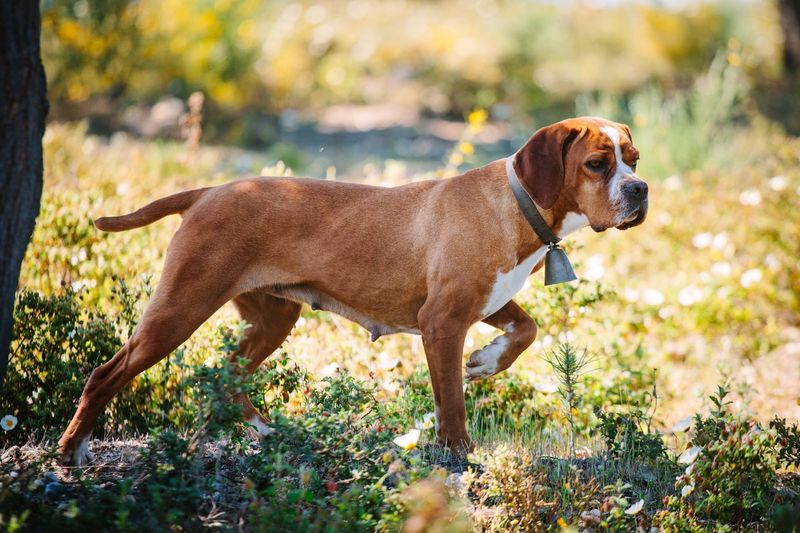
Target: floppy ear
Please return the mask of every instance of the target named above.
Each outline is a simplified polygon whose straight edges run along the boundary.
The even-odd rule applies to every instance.
[[[537,205],[544,209],[549,209],[554,205],[564,185],[565,173],[565,167],[564,160],[569,147],[580,131],[559,123],[539,129],[516,154],[514,162],[520,180]]]
[[[622,127],[625,132],[626,132],[631,143],[633,143],[631,130],[629,126],[625,124],[621,124]]]

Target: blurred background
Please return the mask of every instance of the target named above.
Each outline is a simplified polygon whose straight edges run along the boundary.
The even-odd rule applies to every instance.
[[[379,163],[388,158],[427,164],[441,160],[462,133],[461,121],[475,108],[488,111],[488,123],[474,139],[479,162],[510,152],[537,127],[579,113],[599,109],[644,128],[665,125],[653,108],[655,102],[690,88],[712,68],[716,77],[703,83],[725,85],[706,88],[704,96],[715,109],[694,110],[712,122],[759,112],[779,122],[788,132],[799,132],[796,72],[800,57],[800,23],[790,1],[583,1],[445,0],[432,2],[351,0],[338,2],[230,0],[47,0],[43,1],[43,51],[51,103],[50,121],[87,120],[89,133],[107,135],[119,131],[146,138],[177,138],[180,134],[179,120],[191,92],[203,92],[203,141],[208,143],[236,145],[271,155],[316,176],[333,164],[342,175],[357,176],[364,161]],[[696,155],[673,163],[686,168],[696,163]],[[745,91],[752,107],[738,106]],[[643,163],[655,161],[646,153]]]

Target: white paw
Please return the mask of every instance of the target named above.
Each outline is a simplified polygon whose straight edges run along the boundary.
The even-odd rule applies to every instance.
[[[499,369],[499,358],[505,352],[507,341],[504,336],[500,336],[491,343],[483,348],[472,353],[466,365],[466,375],[469,380],[476,380],[488,378],[497,373]]]
[[[89,438],[87,435],[80,443],[72,453],[70,460],[70,465],[79,467],[84,466],[95,459],[89,450]]]
[[[251,424],[255,429],[258,435],[263,437],[271,434],[275,432],[275,429],[269,426],[258,416],[254,415],[247,420],[247,423]]]

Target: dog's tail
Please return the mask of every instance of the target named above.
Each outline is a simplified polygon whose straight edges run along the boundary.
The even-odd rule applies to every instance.
[[[104,231],[115,232],[127,230],[144,226],[171,214],[182,213],[194,204],[209,188],[202,188],[178,193],[156,200],[145,206],[129,214],[111,217],[101,217],[95,220],[95,227]]]

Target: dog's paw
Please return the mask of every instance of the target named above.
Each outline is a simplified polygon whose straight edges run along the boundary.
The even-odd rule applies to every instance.
[[[466,365],[466,377],[471,381],[485,379],[494,375],[500,371],[500,357],[504,353],[506,345],[506,339],[501,336],[485,347],[472,353]]]
[[[60,461],[63,466],[72,466],[79,467],[84,466],[93,461],[94,457],[89,448],[89,437],[87,436],[76,446],[72,449],[66,446],[62,446]]]
[[[254,437],[264,437],[270,435],[276,431],[275,429],[269,426],[263,418],[257,415],[253,415],[246,421],[248,425],[249,423],[249,428]]]
[[[492,344],[474,352],[468,358],[466,371],[467,379],[471,381],[476,381],[480,379],[485,379],[493,376],[497,374],[498,368],[499,353]]]

